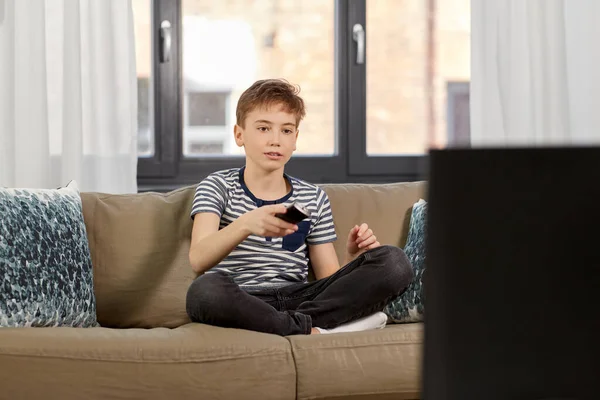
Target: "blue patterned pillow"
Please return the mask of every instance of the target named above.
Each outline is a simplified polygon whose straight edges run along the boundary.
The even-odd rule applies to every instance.
[[[401,323],[418,322],[423,321],[424,308],[423,274],[426,267],[425,261],[426,247],[425,243],[426,235],[427,207],[427,202],[422,199],[414,204],[410,221],[407,242],[404,250],[413,267],[415,277],[404,293],[387,305],[384,311],[388,316],[389,322],[396,323]]]
[[[47,327],[54,326],[87,327],[97,326],[96,310],[91,259],[82,212],[82,205],[77,184],[73,181],[66,187],[55,190],[41,189],[0,189],[0,327]]]

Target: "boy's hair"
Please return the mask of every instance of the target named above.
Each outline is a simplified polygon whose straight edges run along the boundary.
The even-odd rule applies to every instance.
[[[306,114],[304,100],[299,96],[300,88],[282,79],[267,79],[257,81],[242,93],[238,102],[236,110],[236,124],[244,128],[245,119],[250,112],[259,107],[269,107],[276,104],[280,104],[284,106],[285,111],[295,115],[297,127]]]

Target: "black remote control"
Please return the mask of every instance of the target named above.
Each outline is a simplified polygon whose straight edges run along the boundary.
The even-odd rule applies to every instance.
[[[284,214],[276,214],[275,216],[285,221],[290,223],[295,224],[305,219],[310,217],[310,211],[300,204],[296,202],[287,207],[287,212]]]

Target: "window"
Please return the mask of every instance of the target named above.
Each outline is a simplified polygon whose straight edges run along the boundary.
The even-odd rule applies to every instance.
[[[244,165],[243,150],[236,146],[233,137],[236,103],[243,90],[259,78],[280,77],[299,85],[307,107],[307,117],[301,124],[297,151],[287,167],[287,172],[315,183],[336,182],[384,182],[423,179],[428,148],[464,144],[468,138],[468,83],[470,76],[470,0],[304,0],[300,1],[270,0],[251,2],[244,0],[133,0],[139,89],[139,182],[141,189],[171,188],[196,183],[212,171]]]
[[[151,71],[152,69],[152,60],[150,52],[150,48],[152,40],[151,0],[135,0],[132,2],[134,18],[134,30],[136,49],[137,82],[138,94],[137,98],[138,102],[138,157],[143,158],[150,158],[154,156],[153,100],[152,95],[153,84]]]
[[[227,114],[227,106],[230,93],[200,92],[187,92],[187,127],[213,126],[222,127],[226,126]]]
[[[470,144],[470,122],[469,118],[470,100],[469,86],[468,82],[449,82],[447,88],[447,113],[448,119],[446,125],[447,142],[455,146],[468,147]]]
[[[143,158],[152,157],[154,154],[154,141],[151,132],[153,131],[152,126],[152,119],[150,114],[151,110],[150,83],[150,78],[146,76],[138,76],[137,82],[138,94],[137,98],[138,102],[138,114],[137,118],[138,128],[138,156]]]
[[[232,120],[230,106],[230,92],[190,91],[184,93],[183,134],[183,157],[201,157],[209,155],[232,154],[234,145],[232,138]]]

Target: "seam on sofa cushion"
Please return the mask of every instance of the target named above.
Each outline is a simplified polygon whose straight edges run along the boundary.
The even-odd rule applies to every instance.
[[[296,386],[295,388],[296,398],[297,398],[298,391],[299,387],[299,378],[298,369],[296,361],[296,357],[293,344],[292,343],[289,337],[285,336],[287,337],[284,337],[288,342],[290,346],[289,348],[291,353],[294,370]]]
[[[287,355],[287,352],[274,352],[263,354],[256,356],[251,355],[236,357],[218,357],[202,359],[161,360],[150,360],[142,359],[144,360],[130,359],[112,359],[92,357],[86,357],[86,358],[71,356],[43,355],[25,354],[6,352],[2,352],[0,355],[0,360],[3,356],[22,357],[26,357],[46,359],[59,359],[66,360],[89,361],[111,362],[130,363],[143,363],[166,364],[191,363],[198,363],[235,360],[251,358],[261,358],[270,357],[274,355]]]
[[[292,344],[292,348],[304,351],[305,350],[312,350],[317,349],[321,350],[332,349],[362,348],[367,347],[376,347],[394,345],[419,345],[423,344],[422,340],[421,342],[386,342],[365,344],[351,345],[345,345],[323,346],[297,347],[297,344]]]
[[[350,400],[354,397],[360,396],[375,395],[399,395],[407,393],[411,393],[410,391],[406,392],[392,391],[379,391],[375,392],[371,391],[372,392],[355,392],[351,394],[328,396],[319,396],[301,397],[297,397],[298,399],[303,400],[320,400],[324,399],[328,400],[343,399],[350,399]],[[418,397],[413,400],[420,400]]]
[[[345,189],[346,187],[356,188],[367,188],[396,187],[417,186],[427,184],[427,181],[419,180],[420,181],[404,182],[378,183],[345,183],[341,184],[337,183],[327,183],[319,184],[318,186],[323,188],[326,187],[338,187],[343,185]]]
[[[94,250],[95,257],[92,257],[92,260],[97,259],[98,269],[100,264],[99,257],[99,252],[95,249],[97,249],[97,237],[95,229],[96,229],[96,215],[98,207],[97,207],[99,199],[96,196],[94,203],[93,202],[92,219],[91,229],[92,231],[92,237],[94,248],[93,246]],[[90,253],[92,253],[92,251],[90,248]],[[94,267],[94,265],[91,266]]]
[[[89,193],[94,193],[95,197],[99,199],[106,199],[116,197],[128,197],[133,195],[138,196],[153,196],[160,195],[164,197],[169,197],[185,191],[195,187],[197,185],[189,185],[179,188],[166,192],[156,192],[148,191],[150,192],[127,193],[117,194],[94,192],[86,192]]]

